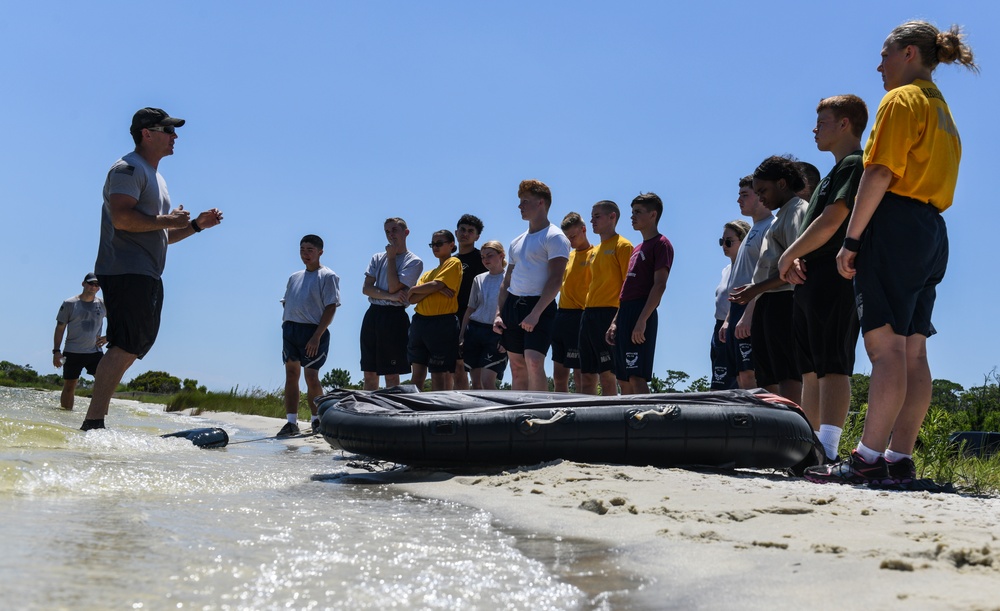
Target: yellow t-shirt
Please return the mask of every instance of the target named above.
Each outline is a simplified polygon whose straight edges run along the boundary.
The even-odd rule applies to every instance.
[[[864,165],[878,164],[888,167],[894,174],[887,191],[931,204],[941,212],[952,205],[961,155],[961,141],[949,109],[940,91],[932,82],[919,79],[912,83],[891,90],[884,96],[879,106],[873,127],[864,151]]]
[[[571,249],[562,283],[558,305],[559,309],[571,309],[582,310],[585,304],[588,287],[591,281],[591,272],[590,261],[594,246],[584,250]]]
[[[423,274],[418,282],[417,286],[437,280],[442,282],[455,293],[449,298],[439,291],[428,295],[416,305],[415,313],[425,316],[433,316],[458,313],[458,294],[463,274],[461,261],[452,256],[436,268]]]
[[[596,248],[592,257],[592,278],[586,301],[586,307],[590,308],[599,307],[618,307],[622,286],[627,275],[629,262],[633,249],[633,244],[621,235],[616,236],[604,241]]]

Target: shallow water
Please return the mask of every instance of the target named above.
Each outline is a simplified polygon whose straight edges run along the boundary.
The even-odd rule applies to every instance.
[[[114,401],[108,422],[113,430],[79,432],[86,400],[79,398],[76,412],[60,410],[57,393],[0,388],[0,581],[4,607],[23,609],[410,609],[559,609],[630,608],[631,579],[616,572],[606,549],[585,542],[569,541],[500,529],[489,514],[450,503],[412,498],[383,485],[354,485],[312,477],[344,470],[345,456],[327,448],[297,447],[271,440],[229,445],[225,449],[204,450],[181,438],[160,438],[160,434],[208,426],[224,426],[233,442],[261,437],[258,432],[161,411],[161,406]]]

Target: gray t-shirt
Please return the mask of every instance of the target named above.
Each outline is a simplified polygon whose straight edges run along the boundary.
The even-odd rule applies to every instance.
[[[307,270],[300,270],[292,274],[287,283],[285,295],[283,301],[283,321],[290,321],[298,323],[318,325],[325,309],[329,305],[340,306],[339,278],[336,273],[322,265],[318,270],[311,272]]]
[[[97,297],[91,302],[80,301],[79,296],[74,296],[64,301],[57,314],[57,322],[66,325],[66,339],[63,352],[72,353],[91,353],[100,351],[96,344],[97,340],[101,333],[106,311],[103,301]]]
[[[777,210],[774,221],[765,233],[760,256],[753,277],[754,284],[760,284],[767,280],[778,277],[778,261],[787,248],[797,239],[809,203],[797,196],[792,198]],[[795,286],[785,283],[767,292],[774,293],[793,290]]]
[[[169,213],[172,207],[164,178],[137,153],[133,151],[114,163],[109,172],[104,186],[100,244],[94,273],[100,275],[138,274],[160,278],[164,268],[168,241],[166,229],[143,232],[131,232],[113,228],[110,211],[110,197],[114,194],[124,194],[137,200],[136,210],[146,215],[153,216]]]
[[[399,281],[408,288],[415,287],[423,271],[423,262],[419,257],[410,251],[396,255],[396,270]],[[388,259],[385,251],[374,254],[364,275],[375,278],[375,287],[384,291],[388,291],[388,282],[387,273]],[[403,306],[399,302],[388,300],[376,299],[369,297],[369,303],[376,305]]]
[[[728,288],[732,266],[731,264],[722,269],[720,284],[716,287],[715,300],[715,316],[716,320],[725,320],[728,315],[730,304],[728,300],[729,295]]]
[[[755,222],[741,244],[734,264],[730,274],[728,292],[736,288],[750,283],[760,255],[761,248],[765,233],[775,218],[769,214],[765,219]]]
[[[474,311],[469,320],[492,325],[497,313],[497,304],[500,287],[504,278],[505,273],[492,274],[485,272],[474,276],[468,308]]]

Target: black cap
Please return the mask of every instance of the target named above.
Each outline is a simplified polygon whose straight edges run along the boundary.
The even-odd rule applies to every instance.
[[[134,133],[146,128],[168,126],[180,127],[185,124],[185,120],[171,117],[163,110],[157,108],[147,107],[139,110],[134,114],[131,127],[129,132]]]
[[[95,282],[99,282],[98,277],[93,273],[88,273],[85,277],[84,282],[86,283]]]

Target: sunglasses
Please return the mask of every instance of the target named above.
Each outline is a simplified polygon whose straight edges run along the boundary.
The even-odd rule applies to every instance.
[[[92,282],[87,282],[88,285],[93,286],[99,286],[99,282],[95,281],[90,281]]]
[[[429,247],[434,248],[440,247],[447,244],[449,244],[452,242],[440,241],[436,241],[428,244]]]
[[[155,127],[150,127],[144,128],[150,131],[156,131],[164,133],[171,135],[175,134],[175,126],[153,126]]]
[[[731,247],[733,244],[738,242],[740,240],[733,238],[719,238],[719,246]]]

